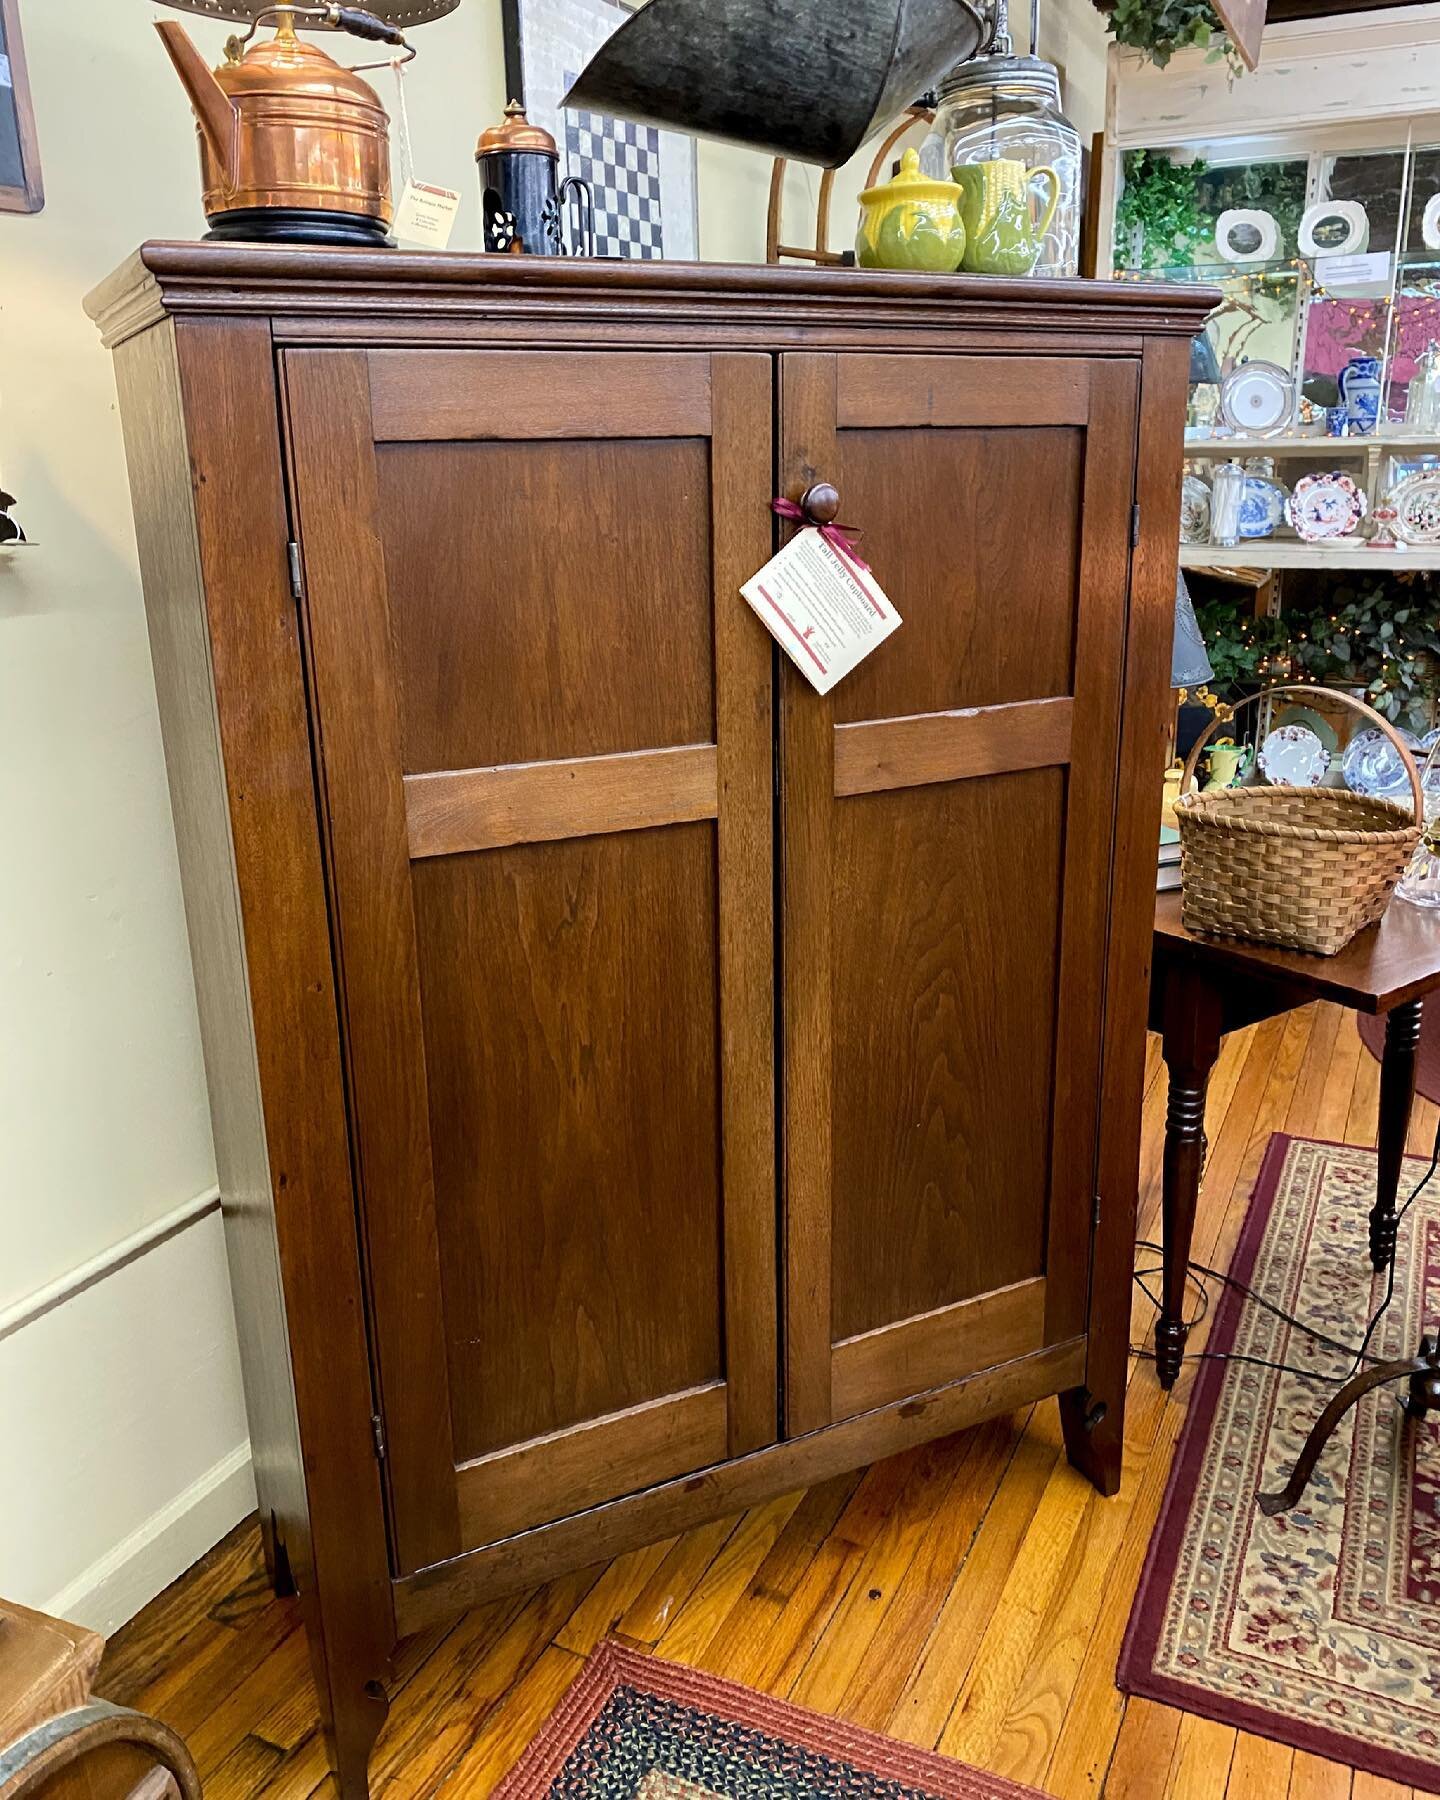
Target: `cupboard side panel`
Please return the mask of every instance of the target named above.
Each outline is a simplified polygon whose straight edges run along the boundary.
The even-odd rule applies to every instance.
[[[297,626],[285,561],[287,530],[270,331],[266,322],[196,321],[156,326],[116,350],[117,378],[200,1014],[262,1524],[301,1594],[326,1724],[351,1751],[378,1731],[386,1703],[366,1685],[382,1674],[395,1633],[381,1493],[370,1427],[372,1405],[340,1068],[334,989]]]

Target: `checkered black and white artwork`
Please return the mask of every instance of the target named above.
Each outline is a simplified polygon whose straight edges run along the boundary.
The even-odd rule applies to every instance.
[[[565,112],[568,172],[590,184],[595,204],[595,249],[598,256],[656,259],[665,254],[660,133],[654,128],[581,110]]]
[[[566,92],[600,46],[634,9],[637,0],[503,0],[507,72],[513,93],[524,101],[529,118],[551,132],[562,151],[562,174],[586,180],[595,195],[595,253],[602,257],[694,259],[698,252],[695,143],[691,137],[560,105]]]

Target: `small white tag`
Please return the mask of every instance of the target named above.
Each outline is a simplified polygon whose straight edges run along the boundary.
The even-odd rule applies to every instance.
[[[903,622],[876,581],[847,558],[812,526],[799,531],[763,569],[740,589],[743,596],[817,692],[825,695]]]
[[[1317,259],[1314,265],[1315,279],[1325,285],[1388,283],[1391,275],[1391,259],[1388,253],[1375,253],[1327,256]]]
[[[405,187],[394,213],[392,228],[397,239],[429,248],[444,249],[449,241],[461,199],[459,192],[410,180]]]

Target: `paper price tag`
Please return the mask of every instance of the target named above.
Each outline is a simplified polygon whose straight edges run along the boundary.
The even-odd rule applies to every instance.
[[[799,531],[763,569],[741,588],[742,595],[793,662],[819,694],[825,694],[902,624],[901,618],[872,575],[860,569],[812,526]]]
[[[410,180],[405,187],[395,211],[392,229],[398,239],[427,248],[444,249],[448,244],[461,200],[459,192]]]

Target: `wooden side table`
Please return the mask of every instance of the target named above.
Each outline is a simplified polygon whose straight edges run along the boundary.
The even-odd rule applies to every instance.
[[[1204,1115],[1209,1076],[1225,1034],[1323,998],[1387,1019],[1380,1097],[1377,1194],[1370,1218],[1370,1252],[1375,1269],[1384,1269],[1395,1254],[1396,1199],[1414,1094],[1416,1054],[1425,996],[1440,985],[1440,918],[1403,902],[1393,902],[1384,919],[1334,956],[1325,957],[1236,940],[1193,936],[1181,923],[1181,894],[1172,892],[1156,896],[1149,1027],[1162,1035],[1169,1086],[1163,1173],[1163,1305],[1155,1332],[1157,1370],[1162,1386],[1171,1388],[1180,1372],[1185,1344],[1184,1297],[1204,1153]]]

